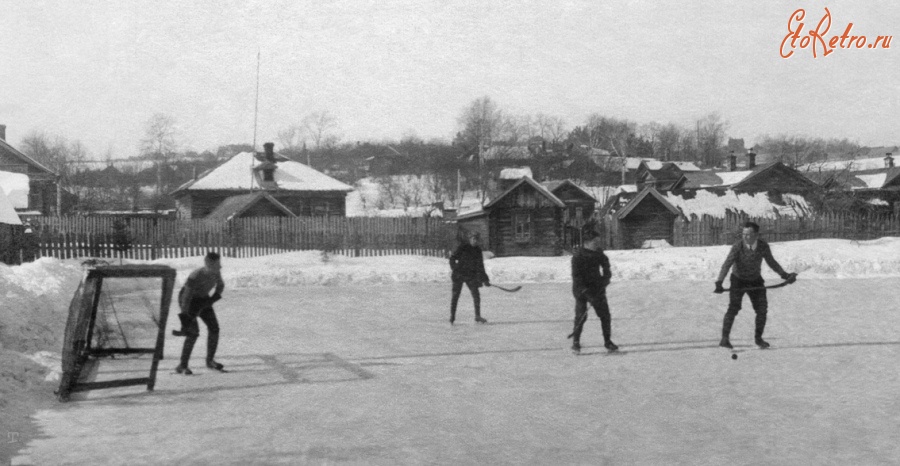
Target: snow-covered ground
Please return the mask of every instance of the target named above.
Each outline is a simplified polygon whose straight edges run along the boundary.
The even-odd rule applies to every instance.
[[[572,316],[568,257],[489,259],[485,264],[493,283],[526,285],[514,295],[490,288],[482,290],[487,327],[471,324],[471,300],[464,290],[456,327],[448,325],[449,268],[445,259],[413,256],[350,258],[311,251],[247,259],[224,259],[225,298],[216,306],[223,332],[218,358],[234,371],[216,375],[200,369],[194,378],[170,374],[180,349],[179,340],[169,337],[155,392],[134,388],[92,391],[69,405],[50,405],[34,414],[41,436],[31,439],[15,461],[24,464],[323,463],[436,464],[888,464],[900,461],[895,435],[900,405],[896,360],[900,353],[900,296],[900,237],[869,241],[823,240],[772,243],[774,255],[787,270],[800,272],[798,284],[770,292],[770,322],[766,333],[776,350],[751,352],[753,312],[746,302],[732,335],[742,351],[736,361],[716,346],[727,297],[710,293],[728,246],[608,251],[615,279],[609,290],[615,340],[625,354],[604,358],[597,318],[589,320],[583,340],[589,355],[575,358],[566,351]],[[67,306],[82,272],[78,261],[42,260],[18,267],[0,266],[0,395],[22,390],[52,391]],[[179,283],[202,259],[159,260],[178,269]],[[133,361],[103,362],[99,372],[126,371],[134,371]],[[194,352],[194,365],[200,368],[205,349],[202,337]],[[52,380],[35,385],[35,374]],[[767,279],[778,280],[764,265]]]

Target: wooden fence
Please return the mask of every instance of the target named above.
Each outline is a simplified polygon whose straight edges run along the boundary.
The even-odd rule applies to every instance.
[[[123,258],[145,260],[198,256],[214,250],[226,257],[243,258],[300,250],[322,250],[350,256],[369,256],[407,254],[446,257],[456,244],[456,226],[437,218],[412,217],[390,218],[305,217],[295,218],[263,217],[239,219],[228,221],[157,219],[138,218],[120,219],[101,217],[34,217],[29,220],[34,232],[36,247],[35,256],[64,259],[89,257],[104,258]],[[115,221],[123,222],[117,228]]]
[[[889,236],[900,236],[900,218],[892,213],[828,213],[818,214],[804,218],[753,218],[728,212],[724,219],[707,216],[699,217],[694,216],[688,222],[682,219],[676,220],[673,230],[673,246],[703,246],[731,244],[739,240],[743,223],[749,220],[759,224],[763,237],[768,241],[786,241],[821,238],[835,238],[855,240],[866,240]]]

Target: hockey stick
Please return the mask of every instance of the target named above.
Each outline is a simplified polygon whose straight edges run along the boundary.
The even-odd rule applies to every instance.
[[[767,289],[773,289],[783,287],[793,283],[796,281],[796,277],[785,281],[781,283],[775,285],[755,287],[737,289],[733,291],[751,291]],[[733,290],[729,288],[727,289],[723,289],[723,292],[729,292]]]
[[[519,291],[522,287],[523,286],[516,286],[511,288],[507,288],[502,286],[491,284],[492,285],[487,285],[489,286],[500,289],[507,292],[515,292]]]

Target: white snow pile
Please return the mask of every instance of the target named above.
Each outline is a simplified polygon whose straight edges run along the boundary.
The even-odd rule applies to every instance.
[[[223,277],[228,287],[245,288],[313,285],[333,286],[350,284],[377,285],[397,283],[449,283],[450,272],[448,260],[444,258],[404,255],[353,258],[339,255],[326,255],[319,251],[302,251],[253,258],[237,259],[223,258]],[[869,241],[826,239],[772,243],[773,255],[786,270],[800,273],[803,278],[858,278],[888,276],[900,276],[900,238],[883,238]],[[664,248],[607,251],[615,280],[670,280],[675,279],[714,280],[728,252],[730,245],[688,248]],[[570,255],[554,257],[502,257],[485,259],[485,267],[493,283],[569,282],[571,278]],[[201,264],[203,259],[198,257],[156,261],[177,268],[179,285],[189,272]],[[764,276],[777,281],[777,276],[764,265]]]

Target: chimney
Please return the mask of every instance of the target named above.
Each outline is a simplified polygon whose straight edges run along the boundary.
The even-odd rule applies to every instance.
[[[894,160],[891,152],[887,152],[889,153],[886,153],[886,157],[884,158],[885,162],[885,167],[888,168],[892,168],[896,165],[894,165]]]
[[[6,140],[6,125],[0,125],[0,140]]]
[[[736,171],[736,163],[737,157],[734,152],[735,151],[731,151],[729,158],[729,167],[730,171]]]
[[[268,143],[263,144],[265,152],[265,157],[266,161],[272,162],[274,163],[275,162],[274,151],[274,143],[270,142],[266,142]]]
[[[754,152],[752,147],[747,154],[748,158],[748,164],[747,169],[751,169],[755,168],[756,164],[756,160],[755,159],[757,154]]]

